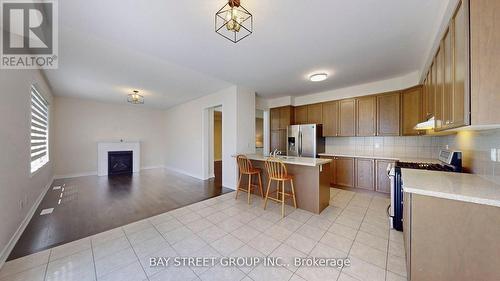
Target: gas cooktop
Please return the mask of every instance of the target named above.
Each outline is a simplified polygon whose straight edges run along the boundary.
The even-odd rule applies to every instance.
[[[453,168],[442,164],[430,163],[424,163],[404,162],[397,162],[396,166],[401,168],[416,169],[428,170],[437,171],[449,171],[451,172],[455,170]]]

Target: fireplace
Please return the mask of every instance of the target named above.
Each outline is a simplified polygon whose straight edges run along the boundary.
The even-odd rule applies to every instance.
[[[109,151],[108,154],[108,175],[127,174],[133,174],[133,151]]]

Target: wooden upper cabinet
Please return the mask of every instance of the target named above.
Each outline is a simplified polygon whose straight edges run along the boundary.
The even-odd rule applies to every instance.
[[[280,118],[279,125],[280,129],[282,129],[286,130],[288,126],[294,123],[294,109],[290,106],[285,106],[280,108]]]
[[[356,119],[355,108],[356,100],[354,99],[339,100],[339,136],[355,136],[356,130],[355,131],[356,125]]]
[[[318,104],[313,104],[307,105],[307,123],[310,124],[322,124],[322,103],[316,103]]]
[[[451,122],[451,127],[461,127],[459,126],[469,125],[468,106],[470,96],[468,89],[466,92],[466,81],[468,65],[468,25],[466,17],[466,6],[461,3],[452,21],[453,39],[453,59],[454,63],[453,68],[453,94],[452,98],[453,102],[453,106]]]
[[[429,110],[431,113],[431,117],[436,117],[436,101],[437,81],[437,64],[435,58],[434,60],[431,69],[431,82],[429,96]]]
[[[378,159],[376,160],[375,161],[375,190],[379,192],[388,193],[390,193],[391,186],[391,182],[387,174],[387,169],[388,165],[393,164],[394,164],[394,161],[382,160]]]
[[[370,190],[375,190],[374,185],[374,159],[356,158],[355,161],[356,186],[358,188]]]
[[[403,91],[401,99],[402,104],[401,108],[402,118],[402,135],[408,136],[421,134],[422,131],[415,130],[414,127],[421,121],[422,111],[422,86],[417,86]]]
[[[392,93],[384,94],[377,96],[377,136],[398,136],[400,133],[400,92],[394,92]]]
[[[467,1],[463,0],[462,5],[470,5],[470,9],[464,9],[464,11],[470,11],[470,15],[467,13],[464,17],[466,20],[470,18],[470,90],[471,125],[495,125],[500,124],[500,95],[498,91],[500,88],[500,33],[498,29],[500,25],[500,1],[496,0],[484,1]],[[466,83],[466,89],[469,87]]]
[[[444,84],[444,49],[443,42],[441,42],[441,46],[435,58],[436,70],[436,76],[435,99],[435,110],[436,130],[440,130],[443,125],[443,106]]]
[[[278,130],[280,127],[280,108],[272,108],[270,111],[270,116],[271,130]]]
[[[281,136],[280,130],[273,130],[271,131],[270,140],[270,150],[273,151],[276,149],[281,150],[281,143],[280,145],[281,138],[280,140]]]
[[[331,102],[327,102],[323,103],[322,108],[322,112],[323,132],[323,136],[327,137],[328,136],[338,136],[338,126],[339,104],[336,100]]]
[[[434,101],[435,103],[434,96],[434,90],[432,82],[432,67],[431,67],[428,72],[424,84],[423,99],[423,103],[422,118],[424,121],[434,116]]]
[[[270,111],[271,126],[271,130],[285,130],[289,125],[293,124],[294,120],[294,111],[292,106],[282,106],[284,107],[272,108]]]
[[[299,106],[295,107],[295,124],[307,124],[308,122],[308,110],[307,105],[302,105],[304,106]]]
[[[271,149],[269,150],[273,151],[276,149],[282,152],[286,152],[286,142],[287,138],[286,134],[286,130],[280,130],[282,129],[278,130],[272,130],[271,133],[270,139],[271,139],[270,143]]]
[[[452,37],[453,39],[452,29],[448,29],[443,40],[443,94],[442,98],[443,102],[442,107],[442,128],[446,128],[450,127],[452,122],[453,116],[453,48]]]
[[[335,171],[336,179],[335,181],[337,185],[348,187],[354,187],[355,183],[355,177],[354,179],[355,171],[355,166],[354,162],[355,162],[354,158],[346,157],[337,157],[335,161]]]
[[[366,97],[357,98],[356,101],[357,108],[356,113],[356,136],[376,136],[376,96],[368,96]]]

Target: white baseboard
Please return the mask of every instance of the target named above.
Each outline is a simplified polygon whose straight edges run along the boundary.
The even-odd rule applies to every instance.
[[[36,200],[24,219],[8,243],[2,251],[0,255],[0,269],[1,269],[11,252],[21,236],[30,221],[38,208],[38,207],[43,199],[50,188],[55,178],[56,177],[52,177],[51,179],[44,188],[39,196]]]
[[[141,170],[145,170],[156,169],[163,168],[165,167],[161,165],[157,165],[155,166],[149,166],[141,167]]]
[[[88,172],[76,173],[71,174],[59,175],[55,175],[54,179],[63,179],[79,177],[88,176],[93,176],[97,175],[97,171],[92,171]],[[149,166],[143,167],[139,170],[147,170],[151,169],[164,168],[164,166],[160,165],[156,165],[158,166]]]
[[[76,173],[72,174],[60,175],[55,175],[54,179],[61,179],[72,178],[86,176],[92,176],[97,175],[97,171],[89,171],[91,172]]]
[[[172,171],[186,175],[194,178],[202,180],[207,180],[203,178],[188,172],[184,171],[184,170],[171,167],[168,166],[164,166],[164,168]]]

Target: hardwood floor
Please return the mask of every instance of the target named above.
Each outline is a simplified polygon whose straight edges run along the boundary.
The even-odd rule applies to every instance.
[[[222,160],[216,160],[218,161],[214,161],[214,173],[215,177],[214,179],[216,184],[222,185]]]
[[[229,192],[230,189],[222,187],[221,180],[221,169],[215,169],[217,180],[213,179],[205,181],[200,180],[164,169],[152,169],[129,175],[121,175],[106,177],[90,176],[67,179],[55,180],[51,188],[45,196],[30,222],[11,253],[8,260],[14,259],[118,227],[136,221]],[[51,214],[41,216],[40,211],[49,208],[55,208]],[[53,186],[61,186],[61,189],[53,190]]]

